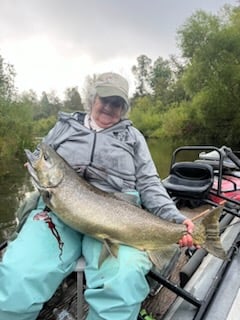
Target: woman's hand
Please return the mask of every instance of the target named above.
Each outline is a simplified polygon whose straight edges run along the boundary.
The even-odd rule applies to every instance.
[[[194,225],[194,224],[191,219],[187,219],[183,221],[183,224],[186,225],[187,229],[187,232],[191,234],[192,234],[195,226]]]
[[[183,222],[184,226],[185,224],[187,229],[187,234],[184,235],[179,241],[179,245],[182,247],[186,246],[187,247],[192,247],[193,245],[193,239],[191,235],[194,229],[194,223],[190,220],[192,219],[185,219]]]

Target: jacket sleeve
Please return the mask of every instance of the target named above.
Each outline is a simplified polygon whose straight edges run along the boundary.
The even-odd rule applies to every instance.
[[[136,189],[140,194],[143,207],[152,213],[166,220],[178,223],[182,223],[187,218],[179,212],[174,203],[168,194],[160,179],[153,161],[145,139],[141,133],[135,128],[136,132],[135,160],[136,172]]]

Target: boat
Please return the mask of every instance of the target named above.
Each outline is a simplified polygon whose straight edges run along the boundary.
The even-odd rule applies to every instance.
[[[192,293],[201,303],[198,305],[179,297],[176,300],[170,307],[167,313],[162,319],[166,320],[175,319],[194,320],[203,319],[226,320],[238,319],[238,308],[240,301],[240,278],[239,274],[240,260],[239,248],[240,242],[239,214],[240,206],[240,161],[237,155],[240,152],[234,152],[229,148],[224,146],[220,148],[212,146],[185,146],[176,149],[173,153],[171,163],[169,176],[162,181],[169,193],[179,207],[186,205],[192,208],[200,208],[204,205],[219,206],[223,206],[223,213],[220,219],[220,228],[222,243],[228,254],[228,261],[221,261],[209,254],[205,255],[199,249],[180,271],[180,277],[182,277],[182,284],[187,292]],[[181,152],[192,152],[195,157],[191,162],[185,161],[177,161],[177,158],[183,158]],[[191,271],[191,266],[195,264],[195,259],[198,267]]]
[[[175,150],[172,156],[169,174],[162,182],[179,209],[190,218],[202,216],[209,208],[221,206],[223,210],[220,220],[220,228],[222,244],[227,253],[228,259],[223,261],[209,254],[203,249],[183,249],[174,251],[171,259],[164,270],[151,270],[147,276],[151,289],[150,293],[142,305],[142,311],[139,315],[138,320],[146,319],[151,320],[198,320],[202,319],[227,320],[238,320],[238,308],[240,301],[240,255],[239,251],[240,241],[240,230],[239,226],[240,210],[240,160],[232,150],[224,146],[220,148],[212,146],[183,146]],[[86,303],[82,304],[83,316],[79,317],[77,307],[78,303],[77,296],[77,272],[73,272],[58,289],[52,299],[46,303],[39,315],[38,320],[47,320],[53,319],[53,308],[66,309],[77,319],[85,319],[88,307]],[[194,153],[191,161],[179,161],[183,152]],[[7,241],[0,248],[1,252],[7,245]],[[83,281],[83,290],[85,284]]]

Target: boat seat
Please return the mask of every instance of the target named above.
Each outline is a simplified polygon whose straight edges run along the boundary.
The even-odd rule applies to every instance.
[[[213,168],[209,165],[205,163],[187,162],[178,162],[173,164],[170,170],[169,176],[162,181],[164,186],[168,192],[171,196],[175,196],[179,198],[192,199],[204,199],[208,194],[213,184],[214,179]]]

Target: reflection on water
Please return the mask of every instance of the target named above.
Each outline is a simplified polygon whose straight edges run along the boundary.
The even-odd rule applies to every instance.
[[[153,159],[157,169],[160,177],[163,179],[168,175],[170,167],[172,153],[174,149],[174,148],[171,144],[159,139],[148,139],[147,142]]]
[[[183,146],[176,143],[174,144],[168,141],[164,140],[157,139],[147,140],[149,148],[158,171],[160,177],[163,179],[167,177],[169,173],[171,164],[171,163],[173,152],[178,148]],[[198,158],[198,155],[199,151],[195,150],[183,150],[180,152],[178,152],[175,162],[186,161],[193,161],[193,160]]]
[[[29,175],[24,167],[22,162],[16,160],[11,163],[5,163],[0,166],[1,170],[0,175],[0,241],[8,237],[8,236],[12,231],[15,227],[15,212],[18,207],[20,202],[24,198],[25,192],[33,190],[32,186],[30,182]]]

